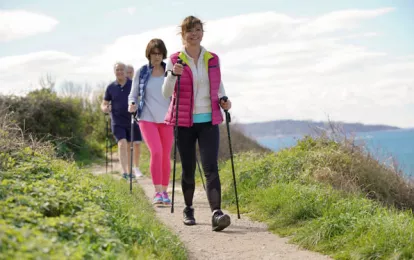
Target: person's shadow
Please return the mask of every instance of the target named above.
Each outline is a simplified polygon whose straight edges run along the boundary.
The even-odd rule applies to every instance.
[[[257,233],[266,232],[266,233],[270,232],[267,228],[263,227],[247,226],[231,224],[228,228],[222,231],[221,231],[217,233],[234,234],[238,234]],[[211,226],[211,223],[200,222],[202,223],[197,223],[197,225],[207,226]]]

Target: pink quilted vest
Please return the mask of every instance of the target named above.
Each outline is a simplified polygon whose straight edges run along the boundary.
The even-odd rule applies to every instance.
[[[187,59],[184,53],[177,52],[170,56],[173,64],[177,62],[178,57],[183,60],[184,68],[180,81],[180,93],[178,111],[178,126],[191,127],[193,123],[194,95],[193,90],[193,77],[192,72],[189,66],[185,64]],[[223,122],[223,116],[220,109],[218,93],[221,80],[221,72],[219,67],[218,58],[216,54],[209,52],[205,52],[204,59],[208,66],[208,73],[210,85],[210,94],[212,113],[212,123],[214,126]],[[176,119],[176,110],[177,81],[165,119],[165,123],[169,125],[175,125]]]

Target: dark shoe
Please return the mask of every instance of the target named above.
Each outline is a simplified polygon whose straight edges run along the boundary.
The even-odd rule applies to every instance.
[[[184,219],[183,222],[186,225],[194,225],[196,224],[194,216],[194,209],[190,207],[186,207],[183,212]]]
[[[231,220],[229,215],[225,214],[220,210],[216,210],[213,212],[212,219],[212,230],[215,231],[221,231],[228,227],[231,223]]]

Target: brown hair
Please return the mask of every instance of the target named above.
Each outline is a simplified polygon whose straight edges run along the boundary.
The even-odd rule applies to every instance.
[[[204,23],[198,18],[194,16],[188,16],[182,21],[181,28],[181,36],[184,37],[184,34],[195,27],[195,25],[200,24],[203,31],[204,31]]]
[[[149,61],[150,61],[150,54],[155,50],[153,49],[158,49],[162,54],[163,55],[163,59],[166,59],[167,55],[167,51],[166,47],[164,43],[161,39],[156,38],[151,40],[150,41],[147,46],[146,51],[146,56]]]

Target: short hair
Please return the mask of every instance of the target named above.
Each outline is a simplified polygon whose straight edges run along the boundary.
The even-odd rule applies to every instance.
[[[147,43],[146,53],[145,53],[148,60],[150,61],[150,55],[153,51],[155,49],[159,49],[163,56],[163,60],[167,58],[167,51],[166,47],[164,43],[161,39],[155,38],[151,40],[150,40],[148,44]]]
[[[121,65],[124,66],[125,70],[126,69],[126,65],[122,62],[116,62],[113,67],[115,69],[117,65]]]
[[[134,70],[134,68],[131,64],[127,64],[126,67],[126,69],[131,68]]]
[[[201,25],[202,30],[204,31],[204,22],[203,22],[198,18],[194,16],[187,16],[182,22],[180,26],[181,28],[181,36],[184,37],[185,33],[189,31],[194,28],[197,24]]]

